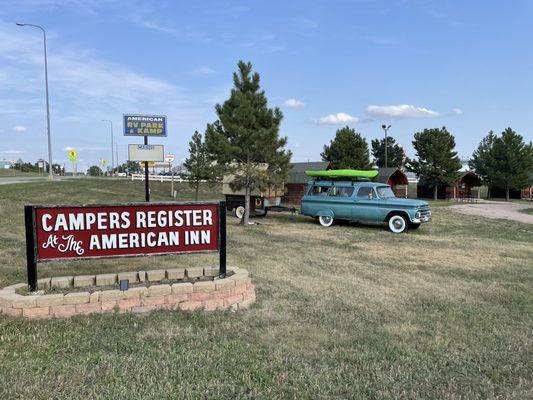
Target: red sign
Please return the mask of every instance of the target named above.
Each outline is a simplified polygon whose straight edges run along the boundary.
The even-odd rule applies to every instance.
[[[170,203],[159,204],[155,203],[148,204],[48,207],[35,206],[35,235],[36,261],[72,258],[86,258],[197,252],[217,251],[219,247],[219,220],[218,203],[188,203],[184,204]]]

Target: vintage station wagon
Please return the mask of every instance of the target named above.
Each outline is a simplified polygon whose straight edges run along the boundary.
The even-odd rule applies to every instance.
[[[431,220],[431,211],[427,202],[419,200],[400,198],[395,197],[391,187],[385,184],[366,181],[350,181],[320,180],[309,182],[301,203],[301,214],[312,217],[317,218],[321,225],[327,227],[331,226],[335,220],[385,222],[393,233],[400,233],[409,229],[417,229],[421,224]]]

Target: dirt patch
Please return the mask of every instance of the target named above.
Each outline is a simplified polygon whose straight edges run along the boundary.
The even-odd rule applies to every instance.
[[[455,205],[450,207],[451,210],[465,214],[482,216],[487,218],[496,219],[502,219],[519,221],[520,222],[533,224],[533,215],[529,215],[522,212],[519,210],[527,209],[531,205],[525,204],[494,202],[482,202],[484,203]]]

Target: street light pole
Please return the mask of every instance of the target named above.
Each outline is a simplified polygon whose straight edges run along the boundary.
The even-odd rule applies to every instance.
[[[113,129],[113,124],[111,120],[105,120],[104,118],[103,122],[108,122],[110,123],[111,137],[111,153],[112,157],[111,162],[111,172],[113,171],[114,167],[114,154],[115,150],[114,148]]]
[[[16,25],[21,27],[26,26],[34,27],[39,29],[43,32],[44,52],[45,76],[46,100],[47,124],[48,155],[49,169],[49,179],[53,181],[52,160],[51,137],[50,119],[49,96],[48,84],[47,61],[47,52],[46,31],[42,26],[31,24],[17,22]]]
[[[388,153],[387,155],[388,149],[387,151],[388,145],[387,134],[389,129],[391,128],[391,125],[385,126],[387,125],[383,124],[382,127],[385,133],[385,158],[384,167],[387,168],[388,164]]]

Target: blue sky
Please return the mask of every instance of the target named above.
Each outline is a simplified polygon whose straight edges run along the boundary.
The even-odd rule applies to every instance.
[[[46,155],[46,128],[41,35],[37,29],[15,26],[16,21],[39,24],[47,28],[54,161],[68,164],[67,149],[78,150],[80,171],[104,158],[110,160],[109,128],[100,120],[113,119],[120,162],[127,158],[127,144],[137,140],[121,136],[123,113],[149,113],[169,115],[169,137],[158,141],[181,161],[187,154],[187,144],[194,130],[204,131],[206,123],[215,120],[214,105],[228,97],[237,60],[252,61],[272,106],[279,106],[285,114],[280,133],[288,138],[294,161],[319,160],[323,145],[329,142],[337,129],[348,123],[370,140],[382,136],[381,123],[392,124],[390,131],[412,157],[412,133],[424,128],[445,126],[455,135],[459,154],[467,158],[490,129],[499,132],[510,125],[528,140],[533,140],[533,79],[533,23],[533,2],[527,1],[289,1],[197,1],[79,0],[3,0],[0,15],[0,159],[35,160]]]

